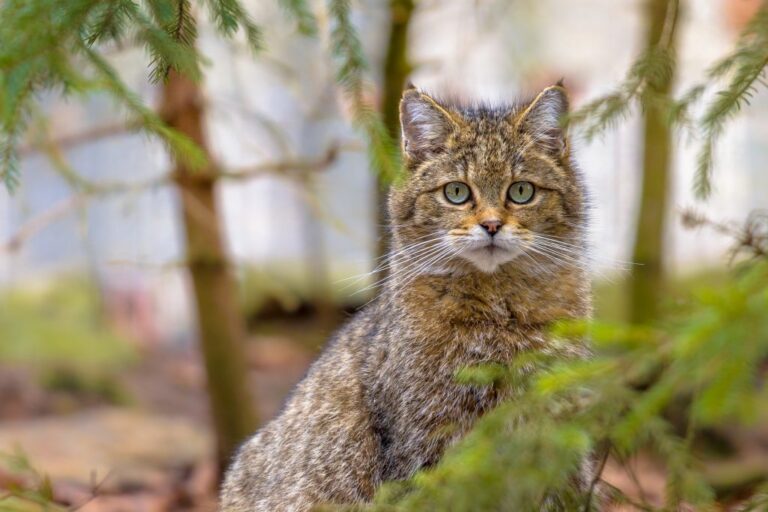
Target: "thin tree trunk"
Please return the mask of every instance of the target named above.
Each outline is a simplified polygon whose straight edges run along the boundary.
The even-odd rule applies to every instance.
[[[638,265],[633,268],[630,283],[630,320],[637,323],[651,322],[657,317],[659,305],[664,299],[665,276],[663,264],[665,227],[668,210],[668,194],[671,183],[671,127],[667,121],[664,108],[654,101],[646,109],[643,121],[644,144],[643,149],[643,173],[640,206],[633,259]],[[670,51],[674,53],[674,43],[677,21],[677,0],[646,0],[646,17],[648,24],[646,39],[649,49],[664,40]],[[648,83],[650,91],[659,98],[669,98],[674,77],[671,75]]]
[[[186,241],[186,260],[193,284],[201,348],[207,375],[210,406],[217,444],[218,463],[222,469],[236,448],[255,428],[257,423],[251,396],[248,390],[244,351],[244,326],[238,302],[236,284],[230,269],[223,242],[221,214],[215,199],[216,173],[212,163],[207,169],[192,170],[180,162],[175,162],[174,179],[179,191],[182,207],[182,216]],[[172,70],[163,89],[160,113],[168,124],[190,138],[206,151],[211,162],[212,158],[206,146],[201,92],[197,84]]]
[[[384,123],[391,137],[398,141],[400,136],[399,109],[399,103],[406,80],[411,71],[407,53],[408,45],[408,30],[414,7],[414,0],[390,0],[391,30],[386,55],[382,104],[382,114]],[[379,181],[377,190],[378,218],[378,235],[377,256],[381,257],[387,253],[389,233],[387,227],[388,221],[386,212],[388,184]],[[385,277],[385,273],[382,269],[375,278],[379,280]]]

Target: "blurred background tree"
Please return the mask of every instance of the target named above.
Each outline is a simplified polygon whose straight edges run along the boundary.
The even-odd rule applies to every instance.
[[[169,146],[176,166],[167,178],[178,186],[187,249],[186,264],[192,278],[201,346],[206,364],[211,410],[217,438],[219,465],[224,466],[238,444],[256,429],[257,422],[246,380],[243,346],[244,328],[234,281],[223,243],[221,213],[213,193],[223,173],[206,147],[203,102],[198,83],[203,79],[204,58],[196,48],[197,24],[191,0],[149,0],[139,3],[127,0],[60,2],[41,0],[33,2],[6,1],[0,10],[3,21],[0,84],[3,93],[0,150],[0,176],[11,191],[20,179],[17,159],[19,140],[35,106],[34,96],[43,90],[58,89],[66,94],[107,93],[128,111],[131,127],[157,136]],[[331,1],[330,11],[334,24],[331,36],[332,52],[339,62],[337,78],[350,96],[355,121],[367,134],[375,166],[389,179],[396,174],[396,150],[379,119],[364,98],[366,61],[349,18],[349,1]],[[130,39],[143,46],[150,57],[150,80],[164,84],[159,113],[155,113],[127,88],[103,52]],[[231,39],[240,29],[253,52],[262,50],[261,31],[238,0],[212,0],[203,2],[220,36]],[[300,0],[281,3],[304,35],[316,35],[316,22],[307,4]],[[86,195],[100,194],[102,187],[87,182],[72,171],[68,177]]]
[[[408,48],[408,33],[415,6],[413,0],[390,0],[389,9],[390,28],[384,65],[381,108],[383,121],[392,140],[400,141],[400,134],[399,105],[401,96],[412,67],[409,61]],[[382,259],[387,254],[389,231],[389,220],[386,212],[388,187],[390,183],[386,180],[380,180],[376,198],[379,212],[378,219],[378,234],[377,257]],[[386,269],[381,268],[374,277],[375,282],[386,278]]]
[[[643,167],[640,205],[632,261],[635,265],[632,269],[630,284],[630,320],[636,323],[648,322],[656,318],[660,304],[665,296],[664,261],[664,243],[666,220],[669,216],[669,192],[671,181],[672,153],[672,129],[666,118],[665,104],[669,104],[675,72],[675,52],[680,4],[678,0],[658,0],[646,2],[646,55],[660,54],[667,64],[654,75],[649,75],[643,95]]]

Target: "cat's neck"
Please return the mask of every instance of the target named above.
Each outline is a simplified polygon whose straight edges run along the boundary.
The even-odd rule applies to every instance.
[[[425,274],[409,280],[392,280],[385,292],[384,303],[404,314],[415,313],[418,317],[438,320],[449,323],[490,323],[506,325],[544,325],[560,319],[588,317],[591,313],[591,297],[588,277],[583,269],[570,267],[554,267],[536,272],[517,266],[512,262],[491,273],[485,273],[466,267],[443,273]]]

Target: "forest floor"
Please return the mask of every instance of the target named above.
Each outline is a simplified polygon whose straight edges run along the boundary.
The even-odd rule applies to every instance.
[[[83,512],[118,512],[215,511],[216,477],[202,363],[193,351],[155,351],[142,353],[137,361],[116,372],[108,392],[72,378],[60,378],[52,390],[50,382],[34,372],[13,367],[0,367],[0,455],[0,490],[14,486],[46,486],[49,479],[53,498],[56,502]],[[302,376],[314,356],[312,352],[293,340],[270,336],[258,336],[248,344],[248,357],[260,418],[272,418],[277,412],[285,396]],[[38,505],[19,502],[12,504],[22,510],[40,510]]]

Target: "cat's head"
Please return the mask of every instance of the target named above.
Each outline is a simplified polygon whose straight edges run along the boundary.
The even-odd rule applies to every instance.
[[[531,101],[520,105],[476,106],[438,100],[414,88],[405,90],[400,107],[403,152],[408,176],[390,195],[389,210],[395,242],[393,249],[415,268],[430,269],[463,266],[490,273],[508,265],[536,269],[575,260],[579,255],[584,219],[584,194],[580,175],[570,161],[569,145],[560,121],[569,108],[565,90],[559,85],[546,88]]]

